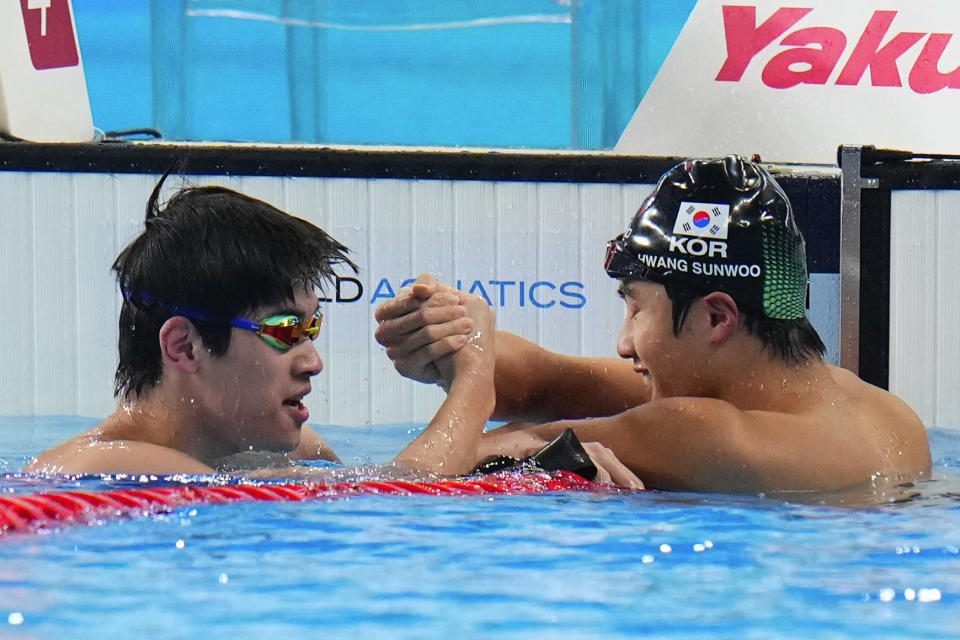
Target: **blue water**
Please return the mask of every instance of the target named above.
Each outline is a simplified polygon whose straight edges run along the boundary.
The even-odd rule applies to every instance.
[[[934,475],[911,501],[870,508],[831,507],[763,497],[651,492],[619,495],[568,494],[471,498],[372,496],[305,504],[263,503],[187,508],[165,516],[67,528],[38,535],[0,538],[0,637],[249,638],[273,637],[504,638],[558,637],[571,638],[956,638],[960,617],[960,434],[933,428]],[[0,419],[0,456],[6,493],[50,489],[52,482],[9,475],[35,451],[91,423],[73,418]],[[387,461],[416,430],[400,426],[319,429],[350,464]],[[60,485],[96,488],[139,481],[91,479],[59,480]]]

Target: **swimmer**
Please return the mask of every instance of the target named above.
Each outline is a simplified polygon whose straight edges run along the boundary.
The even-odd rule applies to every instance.
[[[315,226],[253,198],[221,187],[185,188],[160,207],[161,178],[146,205],[145,230],[120,253],[113,265],[123,298],[119,323],[119,359],[114,390],[121,403],[114,413],[92,429],[38,455],[24,470],[64,473],[210,473],[221,459],[245,451],[275,451],[291,458],[337,460],[336,453],[305,423],[309,415],[302,399],[311,391],[310,379],[324,366],[312,343],[323,320],[315,289],[334,280],[334,266],[344,265],[356,270],[346,247]]]
[[[23,470],[30,472],[67,473],[204,474],[254,465],[289,466],[293,461],[314,459],[339,461],[334,451],[306,423],[310,415],[303,401],[311,391],[311,378],[324,368],[314,344],[323,320],[316,289],[333,282],[335,266],[358,267],[347,257],[348,249],[319,228],[266,203],[222,187],[185,188],[160,207],[161,178],[147,203],[145,230],[120,253],[113,266],[123,298],[119,323],[119,358],[114,389],[121,403],[114,413],[92,429],[38,455]],[[432,363],[448,382],[448,395],[427,428],[394,458],[398,467],[422,473],[453,475],[469,473],[478,463],[479,439],[493,409],[494,313],[479,296],[449,296],[468,317],[468,333],[461,336],[463,348]],[[628,485],[635,480],[607,451],[591,444],[601,479],[625,478]]]
[[[689,160],[666,172],[623,234],[608,243],[605,265],[627,307],[617,346],[621,360],[563,356],[503,331],[496,334],[495,420],[517,421],[484,434],[480,450],[483,455],[515,455],[572,428],[581,440],[601,442],[650,488],[721,492],[825,491],[869,483],[881,475],[901,483],[928,477],[931,461],[925,426],[903,401],[824,361],[825,346],[806,317],[807,276],[804,241],[795,224],[789,200],[774,179],[757,164],[732,156],[718,160]],[[460,306],[442,303],[455,291],[426,275],[377,308],[377,337],[401,375],[446,387],[448,380],[436,362],[461,347]]]

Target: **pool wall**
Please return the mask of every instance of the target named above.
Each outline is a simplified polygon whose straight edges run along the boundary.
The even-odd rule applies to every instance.
[[[960,271],[960,191],[940,189],[922,190],[911,189],[894,192],[891,197],[890,386],[918,412],[926,423],[960,429],[960,336],[952,324],[960,315],[960,288],[957,284],[957,275]]]
[[[373,338],[373,308],[421,272],[430,272],[469,291],[485,294],[498,313],[498,326],[565,353],[613,356],[623,307],[601,265],[606,241],[621,232],[660,174],[678,159],[626,157],[600,154],[380,149],[336,149],[313,147],[145,143],[85,145],[45,145],[0,143],[0,274],[0,329],[5,337],[0,375],[0,415],[53,414],[104,416],[114,408],[112,390],[120,299],[109,268],[115,256],[142,228],[145,202],[161,172],[179,165],[184,176],[169,179],[166,194],[182,184],[220,184],[243,191],[320,225],[349,247],[362,270],[357,278],[346,272],[331,291],[318,348],[326,363],[307,402],[314,422],[350,425],[427,421],[443,397],[441,390],[401,379]],[[807,233],[812,285],[810,313],[836,361],[838,350],[838,175],[836,169],[772,167],[794,201],[799,225]]]

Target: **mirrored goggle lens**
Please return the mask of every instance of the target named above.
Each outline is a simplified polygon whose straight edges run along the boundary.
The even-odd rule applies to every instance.
[[[270,338],[269,342],[279,348],[289,348],[305,338],[314,340],[318,334],[323,318],[322,313],[318,310],[316,314],[310,318],[301,322],[300,318],[294,315],[282,316],[272,316],[261,321],[259,335],[265,338]]]

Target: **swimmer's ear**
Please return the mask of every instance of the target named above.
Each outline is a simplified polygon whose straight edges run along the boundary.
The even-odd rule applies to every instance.
[[[707,295],[703,299],[710,323],[710,343],[719,344],[727,340],[735,331],[739,324],[739,310],[735,301],[727,294],[719,292],[714,292]]]
[[[193,323],[188,319],[182,316],[174,316],[165,321],[159,332],[159,341],[162,357],[165,365],[170,366],[182,373],[196,373],[198,366],[197,356],[201,351],[201,339]]]

